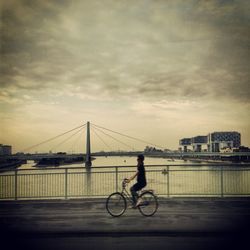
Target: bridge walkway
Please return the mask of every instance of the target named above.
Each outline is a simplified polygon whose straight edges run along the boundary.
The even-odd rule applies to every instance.
[[[169,199],[161,199],[158,212],[152,217],[143,217],[138,210],[131,209],[126,211],[122,217],[116,218],[111,217],[105,210],[105,199],[54,200],[32,201],[2,201],[0,204],[0,220],[2,240],[6,240],[10,243],[10,239],[14,240],[12,244],[18,242],[31,247],[32,250],[36,244],[36,249],[59,249],[55,246],[61,246],[60,249],[71,249],[69,241],[78,249],[110,249],[111,246],[118,249],[151,249],[156,246],[159,249],[165,249],[166,245],[173,249],[190,249],[204,249],[223,249],[219,246],[227,246],[227,250],[231,246],[236,246],[240,249],[240,243],[246,243],[250,231],[249,227],[250,217],[250,198],[171,198]],[[128,244],[128,239],[132,246]]]

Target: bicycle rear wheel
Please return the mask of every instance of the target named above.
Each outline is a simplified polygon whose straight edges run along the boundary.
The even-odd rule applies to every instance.
[[[140,195],[138,199],[140,199],[140,204],[138,206],[140,213],[145,216],[153,216],[156,212],[158,208],[158,203],[157,198],[152,192],[148,191],[146,191]]]
[[[113,193],[107,198],[106,203],[106,208],[109,214],[115,217],[118,217],[122,215],[125,211],[127,207],[127,203],[125,198],[121,193],[117,192],[116,192],[114,193]]]

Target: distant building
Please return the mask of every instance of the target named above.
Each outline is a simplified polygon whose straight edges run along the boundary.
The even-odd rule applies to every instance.
[[[208,135],[204,136],[197,136],[190,138],[184,138],[179,141],[179,145],[183,147],[183,151],[186,152],[188,151],[188,146],[192,147],[193,151],[198,152],[205,151],[214,152],[218,152],[222,151],[227,148],[231,149],[234,148],[239,148],[241,145],[241,137],[240,133],[233,131],[231,132],[217,132],[209,133]]]
[[[198,136],[191,138],[191,143],[193,147],[193,151],[197,152],[201,152],[202,150],[202,145],[208,146],[207,145],[207,136]]]
[[[179,141],[179,145],[184,147],[183,148],[184,152],[190,151],[189,149],[188,151],[188,146],[191,146],[193,150],[193,151],[200,152],[202,151],[202,147],[204,144],[207,148],[207,136],[194,136],[196,137],[188,138],[184,138]]]
[[[154,147],[146,146],[146,148],[144,150],[145,153],[149,153],[160,152],[164,152],[162,150],[158,149],[157,149]]]
[[[3,155],[1,156],[6,155],[11,155],[12,153],[12,147],[8,145],[6,145],[0,144],[0,155]]]
[[[221,149],[226,148],[239,148],[241,145],[241,134],[237,132],[233,131],[231,132],[214,132],[209,134],[208,137],[208,151],[213,152],[220,152]]]
[[[184,138],[180,140],[179,143],[181,145],[188,145],[186,146],[191,145],[191,138]]]
[[[179,145],[182,146],[183,146],[183,151],[186,152],[188,151],[188,146],[191,146],[191,138],[184,138],[180,140],[179,141]]]

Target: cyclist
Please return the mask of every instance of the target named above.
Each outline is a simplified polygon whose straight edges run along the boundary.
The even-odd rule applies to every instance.
[[[127,178],[127,183],[128,183],[137,177],[137,183],[134,184],[130,189],[133,201],[133,205],[132,208],[136,208],[140,203],[140,200],[138,200],[138,196],[137,192],[143,188],[147,185],[145,172],[144,163],[144,156],[143,154],[139,154],[137,158],[137,171],[133,176],[128,179]]]

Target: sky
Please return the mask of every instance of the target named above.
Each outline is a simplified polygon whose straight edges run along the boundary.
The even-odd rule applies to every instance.
[[[243,0],[124,0],[106,0],[102,1],[90,0],[53,0],[0,0],[1,6],[1,51],[0,110],[1,119],[0,132],[0,143],[12,145],[14,152],[21,151],[25,148],[88,122],[170,149],[177,149],[181,138],[207,134],[216,131],[237,131],[241,133],[242,145],[250,146],[250,70],[250,2]],[[91,137],[94,151],[106,150],[103,143]],[[143,149],[146,145],[129,142],[132,146]],[[42,151],[50,150],[48,146],[43,145]]]

